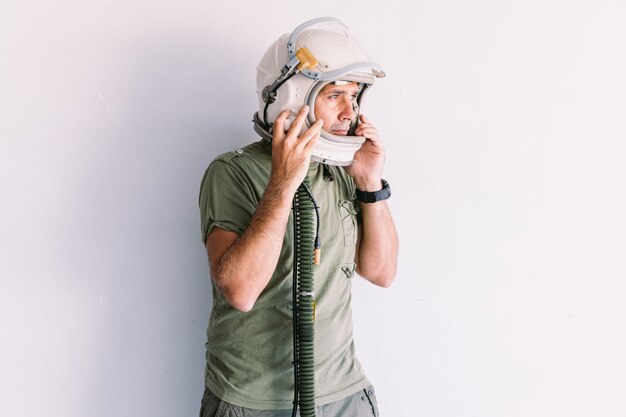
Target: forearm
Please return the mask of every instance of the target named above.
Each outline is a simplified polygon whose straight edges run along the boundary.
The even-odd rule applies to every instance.
[[[207,243],[212,275],[214,281],[231,306],[242,311],[249,311],[270,280],[276,267],[281,251],[294,193],[305,177],[308,170],[312,150],[318,137],[323,121],[317,121],[301,134],[309,106],[303,106],[288,131],[284,131],[284,124],[289,114],[289,110],[281,112],[275,122],[272,143],[272,166],[268,184],[247,228],[241,236],[233,232],[223,231],[213,238],[209,235]]]
[[[263,195],[249,225],[243,234],[230,245],[216,265],[212,265],[213,278],[220,290],[232,306],[242,311],[250,311],[260,294],[267,285],[273,274],[278,261],[290,212],[293,195],[290,190],[280,185],[276,185],[270,182]]]
[[[377,285],[384,287],[390,286],[394,280],[397,268],[398,240],[396,230],[386,201],[381,201],[374,203],[367,203],[361,204],[362,223],[357,250],[357,273]]]

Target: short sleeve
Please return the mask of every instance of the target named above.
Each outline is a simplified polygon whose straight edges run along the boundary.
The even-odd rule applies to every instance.
[[[249,180],[240,168],[234,164],[230,164],[222,160],[216,160],[208,167],[203,178],[200,189],[199,202],[201,218],[201,230],[203,244],[214,227],[220,228],[242,234],[247,227],[257,206],[257,199],[253,192]]]

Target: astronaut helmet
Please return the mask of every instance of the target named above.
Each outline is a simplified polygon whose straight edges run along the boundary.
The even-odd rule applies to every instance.
[[[254,129],[263,137],[271,141],[274,121],[283,110],[290,109],[290,114],[285,124],[287,130],[301,107],[306,103],[310,109],[303,131],[315,122],[315,101],[319,92],[327,85],[331,83],[341,84],[355,81],[359,86],[357,97],[353,105],[353,109],[356,116],[347,135],[336,135],[323,129],[312,153],[312,160],[327,164],[345,166],[351,163],[355,153],[364,142],[365,138],[352,135],[359,118],[360,107],[366,92],[376,79],[386,76],[384,71],[356,40],[347,26],[337,18],[325,17],[308,21],[300,25],[291,33],[285,34],[272,44],[263,56],[257,68],[257,92],[259,100],[259,110],[254,116]]]

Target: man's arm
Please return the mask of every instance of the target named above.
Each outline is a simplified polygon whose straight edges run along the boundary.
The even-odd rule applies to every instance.
[[[397,264],[398,240],[395,227],[388,207],[385,201],[373,203],[360,204],[363,222],[359,229],[355,259],[357,273],[371,282],[382,287],[388,287],[392,284],[396,274]]]
[[[389,287],[394,280],[397,268],[398,240],[396,231],[386,200],[373,203],[361,203],[362,225],[359,229],[355,259],[357,273],[371,282],[382,287]],[[384,150],[380,141],[377,130],[365,116],[361,115],[361,121],[354,134],[366,137],[366,141],[361,148],[355,155],[353,164],[346,168],[347,173],[352,176],[358,189],[371,192],[380,190],[382,186],[382,175],[384,163]]]
[[[284,134],[284,123],[290,111],[282,112],[276,120],[272,145],[272,168],[268,185],[248,226],[242,235],[215,227],[207,237],[206,246],[213,280],[231,306],[243,312],[251,310],[260,294],[269,282],[278,262],[294,194],[307,172],[313,147],[319,136],[321,121],[312,125],[306,132],[298,137],[309,108],[305,106],[300,111],[288,132]]]

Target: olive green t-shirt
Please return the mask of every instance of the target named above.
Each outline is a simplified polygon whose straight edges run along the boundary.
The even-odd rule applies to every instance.
[[[291,408],[293,399],[292,280],[293,243],[292,218],[291,213],[277,267],[267,286],[260,295],[251,311],[243,313],[231,307],[213,283],[213,306],[207,331],[206,356],[206,385],[219,399],[244,407],[265,410]],[[312,191],[320,210],[321,263],[314,268],[316,308],[315,331],[315,389],[317,406],[342,399],[366,387],[369,383],[355,354],[351,312],[351,282],[355,269],[354,259],[357,236],[355,189],[353,181],[341,168],[311,163],[308,173]],[[249,223],[267,185],[271,168],[271,144],[266,141],[259,141],[238,150],[221,155],[210,164],[202,181],[200,195],[201,226],[203,243],[213,227],[217,227],[242,234]]]

